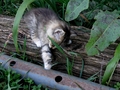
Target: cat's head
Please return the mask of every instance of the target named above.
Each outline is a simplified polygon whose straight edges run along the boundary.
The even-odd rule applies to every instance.
[[[57,21],[55,22],[51,22],[47,31],[48,36],[58,44],[64,44],[62,43],[66,44],[70,44],[71,43],[70,36],[70,28],[65,22],[61,21]],[[49,41],[49,46],[52,48],[54,48],[52,43],[53,42]]]

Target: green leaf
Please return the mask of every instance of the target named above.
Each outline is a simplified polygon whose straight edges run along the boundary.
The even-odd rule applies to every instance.
[[[57,12],[57,9],[55,5],[56,1],[54,0],[45,0],[46,3],[47,1],[47,5],[48,3],[50,7],[56,12]]]
[[[92,81],[94,81],[97,77],[98,79],[98,76],[99,72],[98,72],[94,74],[87,79],[87,80]]]
[[[115,52],[114,57],[111,59],[106,68],[104,75],[103,74],[102,84],[107,84],[105,83],[109,84],[110,81],[114,72],[117,65],[120,59],[120,44],[119,44],[116,49]]]
[[[119,15],[117,12],[117,11],[110,12],[106,11],[105,12],[101,11],[102,12],[98,13],[99,14],[95,16],[96,21],[95,22],[93,26],[91,31],[91,35],[89,40],[87,44],[86,45],[86,50],[88,55],[94,55],[99,54],[99,50],[100,52],[102,51],[112,43],[116,41],[120,36],[120,19],[118,19]]]
[[[66,21],[70,21],[76,19],[79,15],[80,12],[88,8],[89,4],[89,0],[70,0],[68,3],[67,8],[65,14],[65,19]]]
[[[73,68],[74,61],[73,59],[71,63],[70,60],[67,58],[66,57],[67,63],[67,68],[66,66],[67,72],[69,75],[72,75],[72,69],[73,71],[72,67]]]
[[[24,0],[22,4],[20,6],[15,17],[12,30],[13,34],[13,39],[15,47],[17,52],[19,51],[18,46],[17,38],[18,36],[18,29],[20,21],[24,12],[28,5],[34,1],[35,0]]]

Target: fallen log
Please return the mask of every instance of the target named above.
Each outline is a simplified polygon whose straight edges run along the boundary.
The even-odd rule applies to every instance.
[[[71,62],[74,60],[73,70],[72,72],[74,76],[80,76],[80,71],[82,70],[83,64],[83,60],[84,62],[84,67],[82,75],[82,78],[86,79],[95,74],[98,73],[97,75],[97,79],[94,80],[101,84],[101,78],[104,72],[106,66],[110,59],[113,57],[115,48],[118,44],[118,42],[114,43],[111,45],[103,52],[98,56],[93,56],[91,57],[87,55],[85,50],[85,46],[88,40],[90,35],[89,36],[90,29],[80,26],[81,27],[71,26],[71,30],[72,34],[71,39],[72,39],[72,43],[70,46],[64,47],[63,48],[66,52],[67,57],[68,57]],[[18,41],[20,49],[20,53],[19,53],[21,56],[26,54],[28,62],[29,61],[34,60],[32,61],[37,61],[37,64],[41,64],[43,63],[41,59],[39,47],[38,49],[35,44],[31,40],[29,31],[24,21],[22,19],[21,22],[19,26]],[[14,19],[14,17],[4,16],[5,15],[0,15],[0,52],[4,52],[9,55],[16,52],[15,47],[13,43],[12,32],[12,27]],[[52,69],[66,73],[67,73],[66,66],[66,59],[56,48],[53,52],[54,58],[53,63],[58,63],[57,65],[53,66],[53,68]],[[120,64],[118,64],[114,74],[112,78],[111,84],[118,82],[120,82]],[[73,53],[74,51],[74,55],[69,53]],[[76,54],[77,52],[77,56]]]

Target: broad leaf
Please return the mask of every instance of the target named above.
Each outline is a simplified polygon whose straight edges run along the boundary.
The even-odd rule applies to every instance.
[[[114,56],[110,61],[107,66],[105,72],[103,76],[102,83],[103,84],[107,84],[105,83],[109,84],[110,81],[113,74],[118,63],[120,59],[120,44],[119,44],[116,49]]]
[[[88,55],[94,55],[99,54],[99,51],[102,51],[112,43],[116,41],[120,36],[120,19],[118,19],[119,15],[117,12],[117,11],[110,12],[106,11],[105,12],[101,11],[102,12],[98,13],[99,14],[95,16],[96,21],[95,22],[93,26],[91,31],[91,35],[89,40],[86,46],[86,50]]]
[[[70,21],[76,19],[80,13],[82,11],[88,8],[89,4],[89,0],[70,0],[68,3],[67,8],[65,14],[65,19],[66,21]]]

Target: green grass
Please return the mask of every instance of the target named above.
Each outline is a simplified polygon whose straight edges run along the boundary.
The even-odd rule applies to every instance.
[[[31,0],[27,1],[29,0],[24,0],[22,4],[20,6],[17,12],[14,20],[12,32],[13,32],[13,39],[15,47],[17,52],[19,52],[18,44],[17,40],[18,34],[18,28],[19,24],[24,12],[28,5],[29,7],[30,3],[31,3],[35,0]]]
[[[72,60],[72,62],[67,58],[66,57],[66,62],[67,66],[66,64],[67,73],[70,75],[73,75],[72,70],[74,62],[74,60]]]
[[[53,45],[57,48],[60,53],[65,57],[66,61],[66,69],[68,74],[71,75],[72,75],[73,62],[74,61],[73,59],[71,63],[70,61],[66,54],[62,48],[61,46],[60,46],[53,40],[49,37],[48,37],[51,41]]]
[[[19,7],[22,2],[22,0],[1,0],[0,3],[0,14],[10,15],[14,16],[16,13]]]
[[[116,90],[120,90],[120,82],[117,82],[114,86],[114,87]]]
[[[0,64],[0,90],[20,90],[18,89],[27,90],[47,90],[47,88],[46,88],[41,85],[36,85],[32,79],[28,78],[20,77],[22,76],[14,71],[12,71],[9,67],[8,70],[4,69]]]

